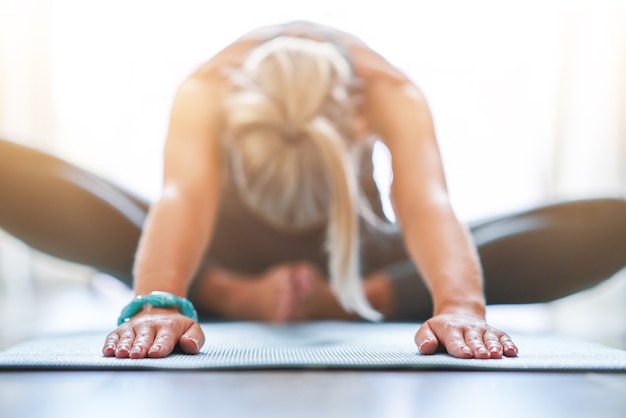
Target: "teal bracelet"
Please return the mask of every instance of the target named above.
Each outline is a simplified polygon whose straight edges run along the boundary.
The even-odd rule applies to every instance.
[[[118,319],[118,326],[124,323],[137,314],[148,304],[154,307],[161,308],[171,308],[175,307],[179,309],[180,313],[198,322],[198,315],[193,305],[188,299],[178,297],[170,293],[159,291],[154,291],[145,296],[137,296],[136,298],[123,308]]]

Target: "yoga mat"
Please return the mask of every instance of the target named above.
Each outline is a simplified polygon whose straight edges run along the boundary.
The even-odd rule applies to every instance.
[[[99,332],[41,338],[22,343],[0,353],[0,370],[72,370],[150,369],[159,370],[215,370],[238,369],[256,370],[291,369],[420,370],[484,370],[545,371],[599,371],[626,372],[626,351],[579,340],[545,335],[512,335],[520,350],[519,357],[484,360],[454,358],[445,353],[425,356],[419,354],[412,339],[420,324],[393,323],[373,324],[368,323],[318,322],[293,325],[271,325],[258,323],[237,322],[202,324],[207,340],[199,355],[174,354],[162,359],[126,359],[106,358],[99,354],[107,332]]]

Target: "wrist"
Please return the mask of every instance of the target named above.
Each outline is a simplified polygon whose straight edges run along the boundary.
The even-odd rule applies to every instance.
[[[475,316],[484,319],[486,314],[486,308],[484,300],[478,298],[474,300],[450,301],[435,303],[433,312],[433,316],[448,314],[458,314]]]
[[[144,296],[140,295],[136,297],[127,305],[123,308],[118,319],[118,326],[129,320],[147,308],[151,309],[156,308],[177,309],[183,315],[188,317],[197,322],[199,317],[193,305],[187,298],[182,298],[170,293],[159,291],[154,291]]]

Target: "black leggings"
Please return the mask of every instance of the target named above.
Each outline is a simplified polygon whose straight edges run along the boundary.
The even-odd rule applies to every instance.
[[[146,201],[90,173],[47,154],[0,139],[0,228],[36,249],[60,258],[89,266],[115,277],[131,287],[134,255],[149,205]],[[486,299],[491,304],[532,303],[549,301],[589,288],[610,277],[626,266],[626,201],[619,199],[591,199],[553,204],[470,224],[469,228],[477,245],[484,273]],[[432,305],[429,293],[405,251],[400,231],[384,232],[362,227],[362,268],[365,275],[378,270],[386,271],[392,279],[398,310],[395,320],[423,320],[431,315]],[[236,270],[258,271],[276,262],[301,259],[301,254],[284,255],[294,246],[289,240],[264,241],[264,245],[255,245],[255,241],[243,240],[228,231],[228,219],[218,220],[212,246],[208,251],[206,259]],[[228,253],[248,254],[240,249],[242,245],[261,247],[274,254],[274,258],[266,253],[257,253],[257,260],[229,259]],[[313,262],[325,268],[322,249],[314,242],[318,251],[312,255]],[[263,228],[257,221],[254,227]]]

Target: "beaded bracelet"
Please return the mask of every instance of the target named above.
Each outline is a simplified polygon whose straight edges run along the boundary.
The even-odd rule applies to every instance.
[[[136,298],[123,308],[118,319],[118,326],[124,323],[137,314],[148,304],[154,307],[161,308],[171,308],[175,307],[179,309],[180,313],[198,322],[198,315],[193,305],[188,299],[178,297],[170,293],[159,291],[154,291],[145,296],[137,296]]]

